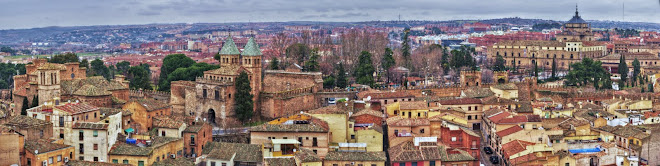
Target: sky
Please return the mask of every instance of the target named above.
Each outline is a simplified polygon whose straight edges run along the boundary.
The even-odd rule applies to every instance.
[[[660,0],[450,0],[298,0],[0,0],[0,29],[15,29],[56,26],[117,25],[163,23],[208,23],[298,21],[338,21],[342,22],[358,21],[397,20],[400,14],[402,20],[445,20],[468,19],[486,19],[512,17],[543,19],[566,21],[574,15],[575,5],[579,6],[580,15],[586,20],[603,20],[645,22],[660,23]],[[623,5],[625,1],[625,17],[623,17]]]

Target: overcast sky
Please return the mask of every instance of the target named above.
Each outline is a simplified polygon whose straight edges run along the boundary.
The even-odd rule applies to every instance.
[[[625,21],[651,22],[660,23],[660,0],[451,0],[293,0],[0,0],[0,29],[26,28],[54,26],[105,25],[128,24],[169,23],[215,23],[238,22],[305,21],[352,21],[397,20],[400,13],[402,20],[443,20],[466,19],[484,19],[510,17],[533,18],[568,21],[574,13],[575,4],[578,3],[581,15],[587,20],[622,20],[622,5],[625,1]]]

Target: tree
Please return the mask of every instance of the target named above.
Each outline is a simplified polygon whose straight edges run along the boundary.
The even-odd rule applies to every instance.
[[[596,89],[603,89],[607,88],[608,90],[611,86],[611,82],[610,75],[606,70],[602,68],[602,63],[599,61],[594,61],[589,58],[585,58],[580,62],[571,64],[571,68],[572,68],[566,76],[567,80],[566,81],[566,85],[575,86],[585,86],[589,84],[593,84]]]
[[[337,65],[337,71],[336,86],[340,88],[343,88],[347,87],[348,82],[347,84],[346,72],[342,63],[341,63]]]
[[[23,102],[21,109],[21,115],[27,115],[27,111],[26,110],[28,109],[29,105],[28,106],[28,101],[27,97],[22,98],[24,99]]]
[[[112,77],[109,69],[107,66],[105,66],[103,61],[99,59],[96,59],[92,61],[90,65],[91,65],[91,70],[94,76],[102,76],[107,79],[109,80]]]
[[[306,60],[304,66],[305,71],[312,72],[316,72],[320,71],[320,69],[318,59],[319,57],[318,52],[318,48],[314,48],[311,54],[311,55],[307,61]]]
[[[83,59],[83,61],[82,59],[79,65],[79,67],[82,67],[89,68],[89,63],[87,59]]]
[[[179,68],[169,74],[167,78],[166,82],[170,83],[173,81],[185,80],[190,81],[195,81],[197,77],[201,77],[204,73],[202,72],[219,68],[219,66],[205,63],[196,63],[191,66],[186,68]]]
[[[517,63],[515,62],[517,62],[515,57],[514,56],[513,61],[512,67],[513,73],[517,73],[518,69],[517,67]]]
[[[534,78],[535,76],[537,80],[538,78],[538,67],[537,62],[534,62],[534,69],[533,67],[534,72],[533,70]]]
[[[373,74],[375,71],[375,69],[372,63],[371,55],[370,53],[366,51],[362,51],[360,56],[359,57],[358,65],[356,70],[355,72],[356,82],[359,84],[373,86],[374,82],[374,79]]]
[[[633,78],[632,76],[633,86],[635,86],[636,85],[638,77],[639,77],[640,71],[640,63],[637,59],[636,57],[632,63],[633,67]],[[640,80],[641,82],[641,79]]]
[[[33,98],[30,108],[33,108],[38,106],[39,104],[39,100],[38,95],[34,95],[36,96],[33,96]]]
[[[381,65],[382,68],[385,72],[388,79],[387,81],[389,82],[389,69],[395,66],[396,64],[395,60],[393,56],[393,51],[389,48],[385,48],[385,51],[382,58]]]
[[[404,33],[402,39],[402,44],[401,48],[402,54],[401,54],[404,60],[404,66],[406,66],[406,68],[411,69],[412,67],[410,62],[410,58],[411,52],[409,37],[410,29],[408,28],[407,27],[404,31]]]
[[[620,61],[618,67],[618,73],[619,73],[621,77],[621,81],[625,83],[627,80],[629,70],[626,63],[625,57],[623,54],[620,58]]]
[[[325,78],[324,79],[323,85],[325,89],[330,89],[335,87],[336,81],[335,76],[331,74],[332,75],[330,75]]]
[[[495,62],[492,68],[495,71],[505,71],[506,69],[505,64],[506,62],[502,56],[498,54],[496,56]]]
[[[121,61],[123,62],[120,62],[115,65],[117,73],[118,73],[125,76],[126,75],[128,74],[128,71],[131,66],[130,67],[130,62],[126,61]]]
[[[128,75],[127,77],[129,81],[129,87],[132,89],[151,89],[150,78],[150,74],[144,67],[140,66],[133,66],[128,69]]]
[[[446,75],[450,69],[449,56],[447,49],[443,47],[442,49],[441,64],[443,70],[443,74]]]
[[[293,44],[286,48],[286,57],[288,58],[292,58],[289,60],[294,60],[295,63],[300,64],[301,64],[307,60],[307,59],[310,55],[312,51],[307,45],[299,43],[295,43],[297,44]]]
[[[647,83],[648,91],[649,92],[653,93],[654,92],[654,88],[652,83],[649,83],[648,85]]]
[[[234,105],[234,109],[237,117],[240,121],[244,123],[248,121],[252,117],[253,113],[253,95],[249,92],[251,92],[250,81],[246,72],[241,72],[239,76],[236,78],[235,83],[236,90],[234,102],[235,101]]]
[[[74,53],[67,53],[63,54],[59,54],[52,57],[49,61],[49,62],[54,63],[62,64],[66,63],[75,62],[79,62],[79,57]]]
[[[168,75],[172,72],[179,68],[186,68],[192,66],[196,62],[184,54],[170,54],[172,55],[168,55],[163,59],[163,63],[161,67],[159,81],[159,90],[164,91],[168,91],[170,88],[170,83],[168,80]]]
[[[220,52],[216,53],[214,56],[214,59],[218,61],[220,63],[222,63],[221,59],[221,55],[218,53]]]
[[[274,57],[272,57],[270,61],[269,68],[271,70],[279,70],[279,63],[278,58]]]
[[[556,62],[556,58],[553,58],[552,65],[551,73],[551,77],[553,80],[556,79],[556,73],[557,67]]]

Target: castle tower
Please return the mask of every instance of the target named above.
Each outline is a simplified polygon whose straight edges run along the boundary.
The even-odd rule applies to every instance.
[[[229,36],[225,41],[219,53],[221,57],[221,67],[236,65],[240,65],[240,53],[233,40],[231,36]]]
[[[244,48],[243,52],[241,53],[242,59],[242,65],[253,74],[250,76],[252,91],[255,97],[257,97],[262,88],[261,80],[262,70],[262,53],[258,45],[253,37],[251,37]]]

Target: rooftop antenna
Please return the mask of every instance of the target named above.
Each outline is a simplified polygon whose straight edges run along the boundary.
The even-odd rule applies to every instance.
[[[622,2],[622,21],[625,21],[625,2],[626,1]]]

